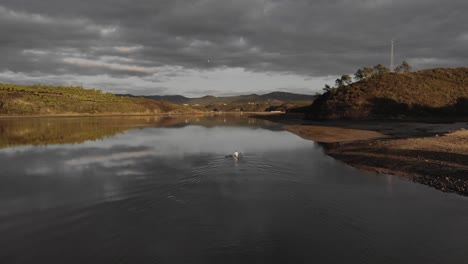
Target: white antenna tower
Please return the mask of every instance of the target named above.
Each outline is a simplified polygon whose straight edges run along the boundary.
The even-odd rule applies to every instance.
[[[390,63],[390,72],[393,72],[394,70],[394,41],[392,38],[391,43],[391,48]]]

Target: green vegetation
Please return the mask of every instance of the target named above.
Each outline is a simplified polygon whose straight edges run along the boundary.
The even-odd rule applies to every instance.
[[[395,68],[395,72],[398,73],[407,73],[411,72],[412,68],[406,61],[403,61],[403,63]]]
[[[220,104],[239,104],[257,102],[272,102],[279,101],[283,102],[304,101],[312,101],[316,97],[312,95],[298,94],[286,92],[274,92],[266,94],[260,95],[255,94],[234,96],[217,97],[208,95],[203,97],[197,98],[189,98],[178,95],[168,96],[143,96],[146,98],[177,103],[182,103],[192,105],[199,104],[197,105]]]
[[[203,105],[193,106],[193,107],[202,111],[209,112],[263,112],[280,111],[287,112],[292,111],[297,108],[301,108],[310,105],[313,101],[302,101],[286,102],[278,101],[274,100],[274,101],[261,102],[239,103],[219,103]]]
[[[341,86],[346,86],[352,83],[352,78],[348,75],[342,75],[341,78],[337,79],[336,80],[335,82],[336,86],[340,87]]]
[[[374,67],[374,75],[380,75],[378,76],[386,74],[390,72],[390,70],[384,66],[380,64],[379,64],[375,66]]]
[[[358,69],[358,70],[355,74],[354,78],[357,82],[358,81],[370,78],[371,77],[375,74],[374,69],[369,67],[365,67],[362,69]]]
[[[36,85],[28,86],[9,84],[0,84],[0,115],[43,115],[66,114],[147,114],[170,113],[187,113],[196,112],[195,110],[170,103],[135,97],[127,97],[117,96],[94,89],[84,89],[80,87],[49,86],[41,85]]]
[[[468,68],[446,69],[432,69],[412,73],[410,65],[405,62],[396,68],[396,73],[391,73],[385,67],[377,65],[373,68],[359,69],[354,76],[357,82],[347,85],[342,84],[337,87],[324,86],[325,93],[318,97],[308,109],[307,117],[317,119],[339,119],[343,118],[360,119],[387,118],[395,118],[400,119],[404,118],[437,117],[468,117]]]
[[[277,111],[281,111],[304,106],[311,103],[315,99],[316,95],[309,95],[284,92],[273,92],[267,94],[259,95],[255,94],[234,96],[217,97],[213,96],[206,96],[198,98],[189,98],[178,95],[162,96],[144,96],[145,98],[171,102],[186,105],[204,111],[211,112],[209,111],[237,112],[241,111],[250,112]]]

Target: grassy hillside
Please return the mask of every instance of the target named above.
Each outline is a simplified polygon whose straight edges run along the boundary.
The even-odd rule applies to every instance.
[[[306,117],[318,119],[339,119],[343,118],[358,119],[389,118],[438,117],[468,117],[468,68],[457,68],[455,69],[433,69],[410,73],[390,73],[379,75],[345,86],[327,92],[316,99],[309,109]]]
[[[118,96],[93,89],[84,89],[80,87],[63,87],[38,85],[28,86],[9,84],[0,84],[0,115],[42,115],[65,114],[130,114],[185,113],[197,112],[196,110],[170,103],[135,97],[126,97]]]

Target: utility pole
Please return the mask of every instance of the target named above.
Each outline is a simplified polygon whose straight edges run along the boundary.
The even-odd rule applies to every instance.
[[[394,41],[392,38],[391,43],[391,48],[390,63],[390,72],[393,72],[394,70]]]

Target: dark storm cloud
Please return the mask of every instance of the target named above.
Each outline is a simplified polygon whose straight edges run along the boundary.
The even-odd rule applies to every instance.
[[[464,0],[451,0],[442,2],[433,0],[360,0],[352,1],[338,0],[298,1],[276,0],[239,0],[235,1],[203,0],[180,1],[170,0],[148,1],[112,0],[87,0],[75,1],[53,0],[1,0],[0,5],[0,53],[4,59],[0,60],[0,70],[7,71],[33,73],[90,75],[107,74],[117,77],[132,76],[152,76],[156,79],[165,77],[159,68],[169,66],[180,66],[187,69],[205,70],[223,66],[244,68],[256,72],[287,72],[301,75],[324,76],[352,72],[359,67],[381,63],[387,65],[390,39],[396,39],[396,61],[407,60],[419,69],[441,66],[466,66],[468,40],[467,17],[468,3]]]

